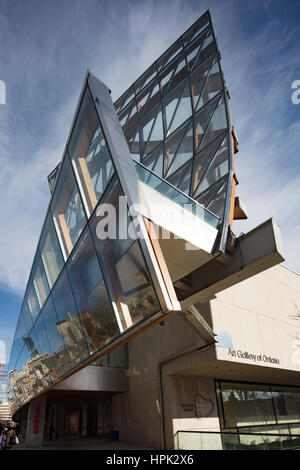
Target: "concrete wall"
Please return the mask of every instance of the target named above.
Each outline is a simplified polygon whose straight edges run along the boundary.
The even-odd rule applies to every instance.
[[[293,371],[300,371],[300,276],[279,265],[234,286],[218,294],[216,299],[211,302],[213,329],[225,329],[232,338],[232,348],[224,347],[217,347],[217,358],[223,360]]]
[[[113,397],[113,421],[115,429],[120,429],[120,440],[151,448],[162,448],[164,442],[165,448],[173,448],[176,430],[204,430],[219,431],[219,423],[213,378],[252,381],[275,383],[300,384],[300,359],[299,355],[300,345],[300,319],[291,318],[298,313],[294,303],[300,307],[300,276],[281,266],[277,266],[218,294],[216,299],[209,303],[201,304],[199,310],[216,331],[223,331],[223,340],[227,338],[227,346],[208,347],[203,349],[195,350],[196,345],[201,348],[204,344],[200,337],[177,314],[169,318],[163,326],[157,325],[129,342],[129,392]],[[162,416],[159,373],[159,363],[161,363],[161,375],[163,410]],[[272,362],[258,361],[259,356],[274,359],[280,363]],[[246,358],[238,356],[246,352],[253,357]],[[194,348],[195,349],[181,356],[180,353]],[[228,348],[228,337],[233,346]],[[228,334],[224,338],[224,329]]]
[[[161,418],[159,375],[159,363],[165,361],[187,349],[204,344],[200,337],[178,316],[174,315],[165,321],[164,326],[157,325],[130,341],[129,346],[129,384],[130,392],[113,396],[113,421],[115,428],[120,430],[120,439],[138,445],[158,449],[162,447]],[[168,403],[173,388],[166,386],[164,401]],[[162,366],[162,376],[164,372]]]

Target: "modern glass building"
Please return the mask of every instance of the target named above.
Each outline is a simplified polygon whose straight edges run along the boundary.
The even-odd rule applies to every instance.
[[[101,372],[114,369],[130,371],[136,358],[131,347],[141,337],[150,348],[148,335],[176,318],[184,324],[183,335],[178,344],[184,344],[191,331],[200,339],[215,345],[213,326],[194,305],[212,300],[217,293],[283,261],[277,225],[269,221],[237,240],[232,230],[233,220],[248,217],[235,191],[238,181],[235,173],[234,156],[238,150],[237,139],[230,119],[229,96],[220,65],[220,54],[214,33],[209,12],[206,12],[113,104],[107,87],[88,71],[61,162],[48,178],[51,196],[31,270],[16,330],[9,364],[11,389],[10,398],[16,419],[29,409],[28,422],[36,422],[36,400],[51,396],[48,407],[39,404],[39,410],[44,407],[44,422],[53,423],[53,407],[55,392],[80,390],[82,400],[85,391],[100,397],[130,394],[130,381],[124,384],[113,370],[111,382]],[[85,429],[112,425],[102,408],[95,423],[92,403],[77,416],[77,409],[64,409],[64,421],[69,434],[85,421]],[[97,387],[92,390],[84,390],[85,374],[97,375]],[[227,399],[225,391],[222,395],[223,410]],[[165,344],[171,343],[171,330]],[[128,430],[127,439],[135,440]],[[65,402],[60,394],[59,404]]]

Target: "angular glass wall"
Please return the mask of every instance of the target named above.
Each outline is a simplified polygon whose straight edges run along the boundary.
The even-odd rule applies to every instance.
[[[138,236],[131,216],[127,215],[128,206],[119,214],[119,197],[125,196],[124,181],[120,177],[104,128],[99,119],[99,110],[87,78],[78,109],[62,161],[49,177],[52,195],[27,287],[16,331],[9,365],[16,403],[23,403],[58,380],[95,355],[121,335],[146,319],[168,309],[162,308],[160,284],[148,252],[148,245]],[[230,194],[231,142],[225,89],[209,13],[206,13],[153,64],[122,96],[115,105],[132,157],[167,182],[170,191],[178,189],[218,215],[220,219],[207,212],[207,221],[215,227],[224,216]],[[117,232],[122,227],[133,232],[134,236],[111,239],[99,236],[99,231],[105,232],[106,214],[100,209],[109,204],[117,214],[115,224]],[[186,196],[178,192],[178,197]]]
[[[219,54],[208,11],[180,38],[116,101],[115,105],[132,157],[185,193],[196,200],[227,223],[225,212],[231,192],[231,143],[226,94],[219,59]]]
[[[11,398],[19,407],[31,398],[76,369],[79,365],[90,359],[126,331],[145,318],[161,310],[132,220],[128,213],[128,206],[111,158],[110,152],[86,81],[81,103],[53,191],[25,294],[12,348],[9,366],[12,388]],[[125,238],[101,238],[101,224],[105,224],[103,208],[109,204],[116,213],[115,223],[118,233],[122,226],[127,234]],[[119,198],[123,198],[123,210],[119,210]],[[130,229],[131,236],[127,236]]]

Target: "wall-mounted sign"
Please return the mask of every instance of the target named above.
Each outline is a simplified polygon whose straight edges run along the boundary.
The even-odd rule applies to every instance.
[[[245,359],[253,362],[254,363],[278,364],[281,362],[278,358],[269,356],[264,354],[256,354],[250,353],[247,351],[238,350],[234,349],[228,349],[228,356],[235,358]]]

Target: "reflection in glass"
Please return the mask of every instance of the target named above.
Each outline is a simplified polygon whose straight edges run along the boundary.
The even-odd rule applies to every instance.
[[[28,288],[28,293],[26,297],[26,299],[27,305],[31,314],[33,323],[36,319],[39,314],[40,310],[40,309],[36,293],[31,280],[30,280]]]
[[[63,266],[63,260],[53,222],[49,213],[44,229],[39,246],[40,250],[41,256],[47,277],[50,288],[52,287],[56,280]]]
[[[66,260],[72,250],[74,245],[78,239],[86,222],[86,218],[81,200],[73,174],[69,160],[66,156],[64,160],[63,165],[58,182],[57,182],[51,206],[51,211],[63,254],[65,259]]]
[[[76,250],[69,260],[68,267],[69,276],[78,310],[80,313],[80,319],[83,326],[88,343],[90,353],[94,352],[102,346],[116,337],[119,333],[114,313],[108,297],[106,289],[93,243],[88,227]]]
[[[277,419],[278,423],[300,422],[300,389],[289,387],[284,387],[272,386],[273,395]]]
[[[34,267],[32,276],[33,280],[33,284],[35,289],[39,304],[40,308],[42,308],[44,304],[49,293],[49,288],[45,272],[39,255],[38,253],[35,262],[35,267]]]
[[[53,356],[55,363],[56,368],[58,369],[62,376],[70,367],[68,356],[65,347],[62,335],[61,335],[59,330],[58,321],[52,299],[53,298],[49,297],[41,313],[43,319],[49,342],[50,348],[50,352]]]
[[[134,323],[159,310],[158,302],[141,251],[138,241],[134,241],[129,235],[123,238],[111,238],[99,239],[99,226],[105,221],[105,217],[100,215],[98,210],[91,221],[91,229],[98,252],[104,264],[106,274],[114,301],[113,305],[118,315],[121,330],[131,327]],[[128,227],[131,222],[127,215],[124,211],[120,211],[122,219],[118,217],[119,198],[122,194],[118,180],[115,179],[103,199],[103,203],[111,204],[116,210],[117,220],[117,228],[116,232],[118,235],[120,227]]]
[[[58,319],[57,326],[64,341],[65,346],[69,354],[70,359],[72,363],[77,363],[82,361],[90,355],[87,346],[86,336],[83,329],[78,311],[76,306],[71,288],[66,271],[64,270],[61,275],[52,291],[52,296]]]
[[[112,163],[107,145],[98,118],[91,95],[88,88],[86,88],[80,109],[75,124],[68,149],[70,156],[85,205],[88,215],[90,215],[104,191],[110,178],[114,172],[114,168]]]
[[[239,383],[240,384],[221,382],[221,396],[223,404],[225,427],[232,427],[252,425],[272,424],[276,423],[272,401],[272,393],[271,393],[268,385]]]

